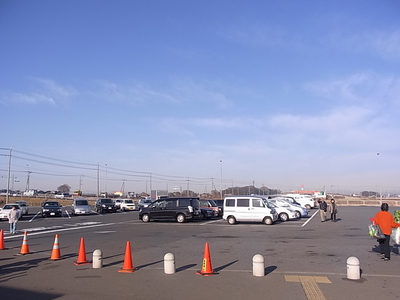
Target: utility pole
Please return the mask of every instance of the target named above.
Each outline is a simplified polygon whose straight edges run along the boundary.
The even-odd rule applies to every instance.
[[[28,173],[26,186],[26,190],[27,192],[30,188],[30,177],[31,171],[29,169],[29,165],[27,165],[27,173]]]

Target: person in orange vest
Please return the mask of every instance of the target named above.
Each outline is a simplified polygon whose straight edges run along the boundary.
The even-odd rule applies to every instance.
[[[374,223],[379,226],[380,230],[385,237],[385,239],[379,241],[380,246],[381,258],[385,261],[390,261],[390,236],[393,228],[400,227],[400,223],[396,223],[392,214],[388,212],[390,206],[386,203],[382,203],[381,207],[381,211],[376,214],[374,219]]]

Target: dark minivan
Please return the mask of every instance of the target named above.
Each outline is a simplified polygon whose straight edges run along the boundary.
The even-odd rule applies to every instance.
[[[164,198],[157,200],[153,202],[147,207],[141,207],[139,214],[139,218],[144,222],[148,222],[151,220],[175,220],[180,223],[182,223],[188,220],[192,220],[200,215],[200,209],[199,198],[193,198],[189,197],[185,198],[177,198]]]

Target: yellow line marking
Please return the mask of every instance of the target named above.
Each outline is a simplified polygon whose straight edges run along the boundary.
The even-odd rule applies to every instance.
[[[304,290],[308,300],[326,300],[326,298],[318,286],[318,283],[331,283],[331,282],[327,277],[323,276],[303,276],[289,275],[285,275],[285,280],[288,282],[299,282],[302,284],[303,290]]]

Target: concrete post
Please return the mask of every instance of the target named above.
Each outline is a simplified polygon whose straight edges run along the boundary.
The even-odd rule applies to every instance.
[[[93,253],[93,268],[102,268],[103,266],[103,262],[102,251],[98,249],[96,249]]]
[[[166,253],[164,257],[164,273],[167,274],[174,274],[175,272],[175,262],[174,255],[171,253]]]
[[[347,260],[347,279],[354,280],[358,280],[361,278],[360,265],[358,258],[354,257],[349,257]]]
[[[253,276],[260,277],[264,276],[265,275],[265,271],[264,260],[263,256],[259,254],[257,254],[253,256],[253,261],[252,259],[253,265]]]

